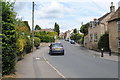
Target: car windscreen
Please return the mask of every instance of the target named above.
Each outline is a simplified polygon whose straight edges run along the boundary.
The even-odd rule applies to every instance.
[[[63,47],[63,45],[59,43],[55,43],[57,44],[53,44],[52,47]]]
[[[74,40],[71,41],[74,42]]]

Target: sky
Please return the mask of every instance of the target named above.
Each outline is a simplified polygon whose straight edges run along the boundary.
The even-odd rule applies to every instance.
[[[17,18],[21,18],[24,21],[28,21],[31,28],[32,26],[32,1],[36,2],[35,3],[35,10],[34,15],[35,13],[34,25],[38,25],[42,28],[44,29],[47,28],[54,28],[54,26],[55,22],[59,24],[61,33],[62,32],[66,32],[64,31],[70,30],[75,28],[80,29],[82,21],[84,24],[91,21],[95,18],[99,18],[103,16],[105,14],[109,12],[110,12],[110,6],[112,1],[116,9],[118,8],[118,4],[119,0],[30,0],[16,0],[15,3],[14,9],[17,14]]]

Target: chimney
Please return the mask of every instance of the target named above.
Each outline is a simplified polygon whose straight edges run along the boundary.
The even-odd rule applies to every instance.
[[[111,12],[115,12],[115,6],[113,6],[113,2],[111,2],[110,11]]]

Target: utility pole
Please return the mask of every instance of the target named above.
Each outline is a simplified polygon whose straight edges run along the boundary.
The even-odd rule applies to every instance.
[[[34,0],[32,3],[32,51],[34,51]]]

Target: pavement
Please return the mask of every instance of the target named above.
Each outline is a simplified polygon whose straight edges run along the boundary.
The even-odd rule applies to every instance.
[[[90,51],[92,53],[94,53],[92,54],[96,57],[102,58],[100,59],[105,59],[115,61],[119,61],[119,59],[117,55],[111,55],[110,57],[108,52],[104,52],[103,55],[103,57],[101,57],[101,52],[94,51],[92,50],[87,50]]]
[[[23,59],[16,64],[16,75],[17,77],[15,78],[63,78],[62,74],[61,76],[60,74],[56,69],[55,71],[55,67],[54,69],[52,65],[50,65],[50,63],[43,57],[43,53],[47,53],[46,50],[47,47],[40,47],[40,49],[36,50],[32,53],[28,54],[24,56],[24,59]]]
[[[91,54],[96,57],[98,57],[102,59],[105,59],[115,61],[119,61],[118,55],[114,55],[114,53],[110,55],[112,56],[109,56],[109,52],[105,52],[103,53],[103,57],[101,57],[101,52],[99,52],[92,50],[86,48],[77,43],[76,42],[75,46],[78,46],[82,48],[83,49],[84,49],[90,53],[88,54]]]

